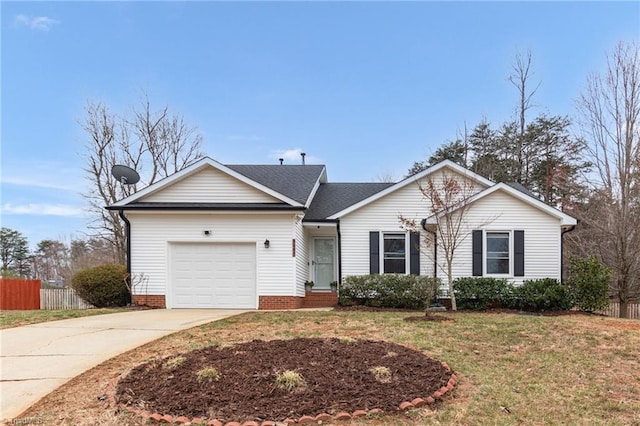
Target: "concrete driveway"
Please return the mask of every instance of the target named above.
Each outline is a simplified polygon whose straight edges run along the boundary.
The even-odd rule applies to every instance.
[[[147,310],[101,315],[56,321],[0,330],[0,419],[3,423],[17,416],[40,399],[72,378],[117,355],[174,332],[236,315],[247,311],[231,310],[172,309],[168,310]]]

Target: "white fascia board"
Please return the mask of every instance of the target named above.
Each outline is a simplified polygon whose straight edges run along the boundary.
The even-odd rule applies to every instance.
[[[561,226],[571,226],[577,224],[577,219],[559,210],[554,208],[535,198],[523,193],[520,191],[504,183],[498,183],[470,197],[464,204],[470,204],[495,192],[500,190],[506,192],[510,195],[554,217],[558,218],[561,222]],[[435,214],[426,219],[429,224],[437,223],[437,218],[438,214]]]
[[[325,166],[319,176],[310,194],[307,199],[306,204],[305,202],[305,207],[308,208],[311,204],[321,184],[322,183],[326,182],[327,177],[326,176],[326,166]]]
[[[208,165],[243,182],[284,202],[293,206],[302,207],[302,204],[282,194],[254,181],[214,160],[209,157],[206,157],[175,173],[113,204],[114,207],[123,206],[127,204],[159,191],[164,188],[202,169]]]
[[[351,206],[343,210],[332,215],[327,219],[337,219],[358,209],[389,194],[410,184],[418,182],[425,177],[436,172],[444,167],[451,169],[460,174],[485,187],[491,187],[495,183],[449,160],[445,160],[415,175],[409,177]]]

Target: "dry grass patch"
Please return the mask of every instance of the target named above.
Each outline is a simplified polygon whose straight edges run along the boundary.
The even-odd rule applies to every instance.
[[[387,383],[391,382],[392,375],[390,370],[388,367],[382,366],[375,366],[377,367],[373,367],[369,370],[377,381],[383,383]]]
[[[197,379],[200,383],[204,382],[208,382],[217,381],[221,378],[221,373],[214,367],[207,367],[197,372]]]
[[[286,370],[281,372],[276,373],[275,378],[275,384],[278,388],[287,390],[288,391],[299,391],[303,390],[306,386],[304,379],[299,373],[293,370]]]
[[[164,368],[170,370],[177,368],[182,365],[185,361],[185,358],[182,356],[179,356],[168,359],[163,365]]]
[[[96,308],[94,309],[86,309],[46,310],[0,311],[0,329],[16,327],[33,324],[81,317],[123,312],[130,310],[126,308]]]
[[[403,322],[410,313],[366,312],[253,312],[174,334],[112,359],[76,378],[46,397],[25,413],[24,417],[43,417],[48,425],[76,425],[107,424],[128,426],[144,424],[143,420],[124,414],[113,413],[99,397],[103,395],[108,382],[136,365],[153,358],[175,357],[190,346],[203,347],[215,342],[225,346],[257,339],[268,340],[287,337],[348,337],[352,339],[386,340],[420,350],[450,365],[460,380],[452,395],[433,409],[412,410],[406,414],[353,421],[356,425],[517,424],[638,425],[640,420],[640,365],[637,358],[640,345],[640,325],[638,321],[585,316],[542,317],[506,314],[456,313],[443,315],[454,317],[455,322]]]

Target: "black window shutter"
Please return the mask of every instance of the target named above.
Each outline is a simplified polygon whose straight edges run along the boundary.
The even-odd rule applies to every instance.
[[[379,252],[379,239],[380,235],[379,232],[371,231],[370,234],[370,274],[378,274],[379,272],[380,259]]]
[[[482,260],[483,256],[483,246],[482,242],[483,236],[483,230],[474,230],[472,233],[472,276],[482,276],[483,274]]]
[[[524,263],[524,255],[525,257],[524,248],[524,230],[514,230],[514,276],[525,276]]]
[[[420,275],[420,232],[410,232],[410,274],[415,275]]]

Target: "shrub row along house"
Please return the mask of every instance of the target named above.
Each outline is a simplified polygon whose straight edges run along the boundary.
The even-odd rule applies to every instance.
[[[397,183],[330,183],[324,165],[224,165],[210,158],[204,158],[184,169],[108,207],[125,217],[130,234],[129,267],[134,278],[133,299],[135,303],[168,308],[231,308],[254,309],[295,308],[335,302],[329,284],[347,276],[374,273],[445,275],[436,264],[442,265],[444,257],[437,249],[420,243],[430,230],[426,225],[432,222],[432,209],[421,188],[426,180],[437,182],[442,176],[453,176],[473,189],[464,223],[464,237],[455,254],[452,277],[486,276],[506,278],[520,284],[524,279],[561,278],[562,233],[576,226],[576,219],[547,205],[518,188],[502,183],[494,183],[449,161],[442,162]],[[412,232],[400,223],[399,217],[424,224]],[[307,280],[315,283],[312,293],[304,291]]]

